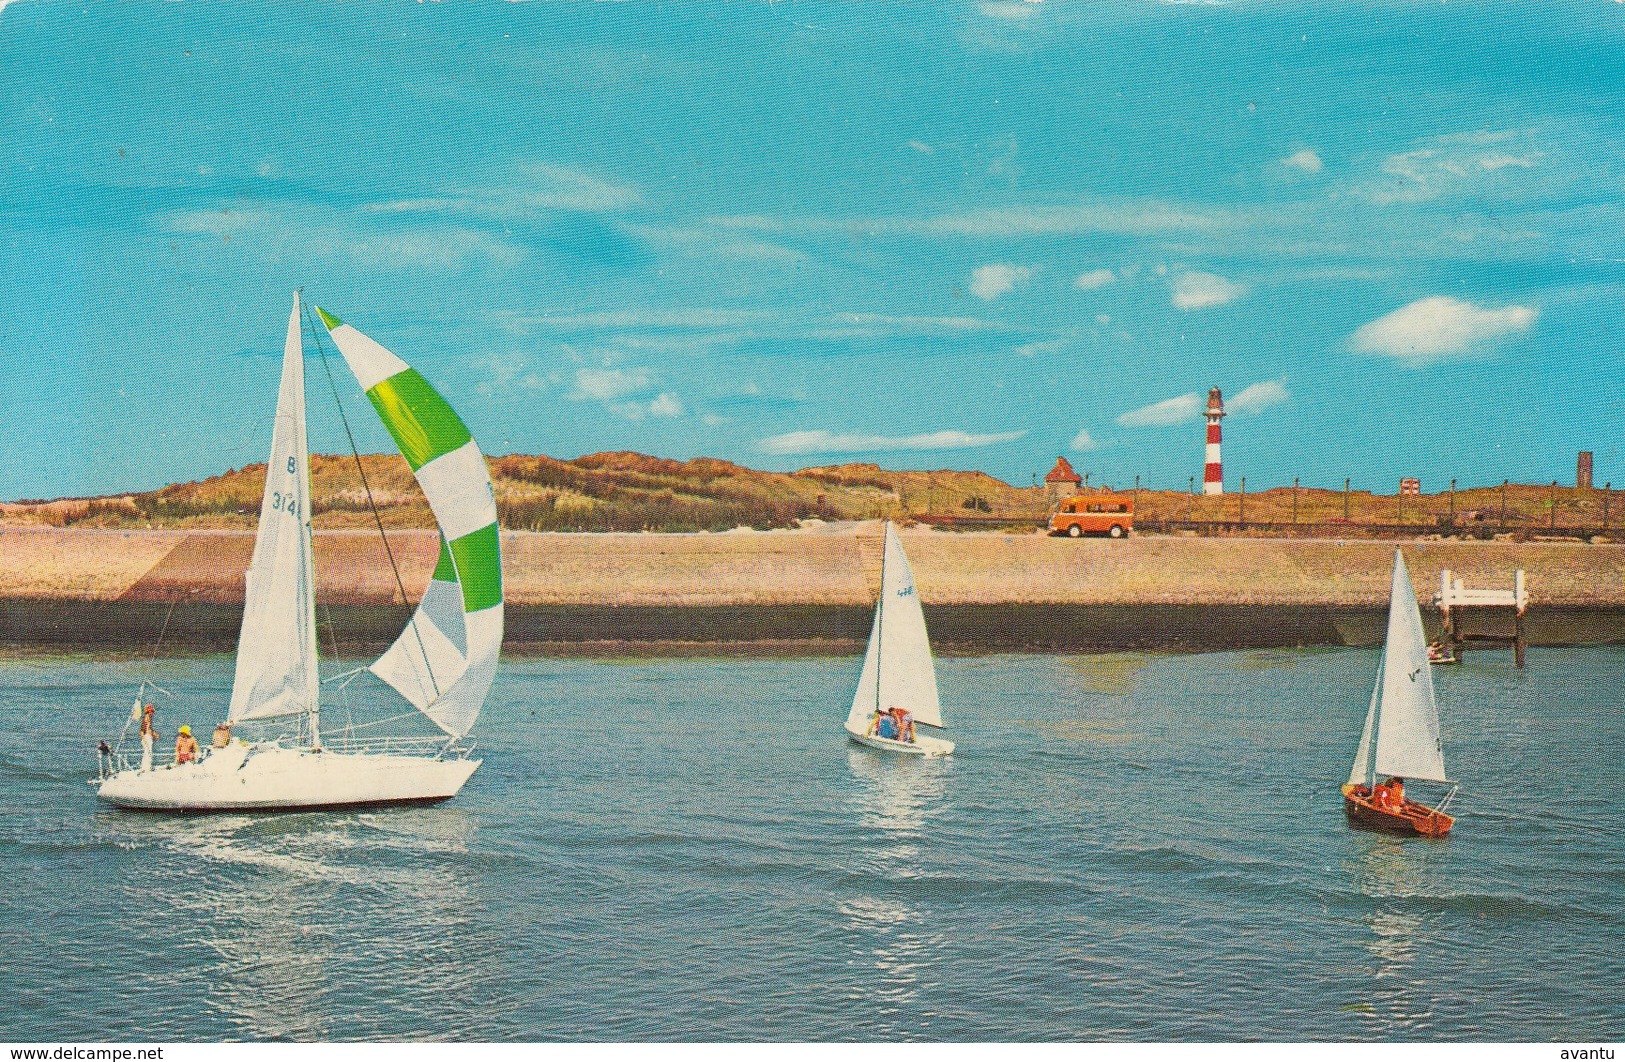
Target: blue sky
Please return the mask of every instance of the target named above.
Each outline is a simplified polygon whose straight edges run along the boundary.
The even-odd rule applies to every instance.
[[[1182,488],[1202,470],[1197,396],[1224,389],[1226,484],[1394,487],[1400,475],[1420,475],[1424,487],[1573,479],[1575,450],[1595,450],[1598,480],[1625,480],[1625,248],[1625,4],[1002,2],[937,3],[95,4],[16,0],[0,9],[0,292],[0,408],[8,429],[0,498],[138,490],[264,460],[288,301],[293,288],[393,348],[450,395],[488,454],[632,449],[677,458],[708,455],[775,470],[864,459],[890,467],[978,468],[1023,485],[1062,454],[1097,480]],[[318,361],[310,374],[313,448],[344,449]],[[388,448],[352,381],[340,379],[364,449]]]

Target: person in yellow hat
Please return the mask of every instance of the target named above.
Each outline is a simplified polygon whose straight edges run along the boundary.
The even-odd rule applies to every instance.
[[[175,750],[175,763],[182,764],[191,762],[197,758],[199,750],[196,740],[192,737],[190,727],[183,724],[179,729]]]

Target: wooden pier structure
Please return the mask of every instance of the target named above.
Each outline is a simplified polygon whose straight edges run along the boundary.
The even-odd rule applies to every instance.
[[[1516,667],[1524,667],[1527,642],[1525,619],[1529,601],[1524,570],[1515,570],[1512,590],[1469,589],[1448,569],[1443,569],[1440,578],[1440,589],[1433,600],[1442,618],[1441,637],[1447,645],[1453,658],[1459,661],[1467,644],[1513,647]],[[1485,631],[1478,621],[1486,619],[1499,629]],[[1511,610],[1511,631],[1506,631],[1505,614]],[[1468,617],[1473,619],[1473,630],[1468,630]]]

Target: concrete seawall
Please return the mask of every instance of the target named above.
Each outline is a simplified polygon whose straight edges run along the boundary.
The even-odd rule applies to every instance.
[[[1195,649],[1313,644],[1371,644],[1379,638],[1393,544],[1357,541],[1135,537],[1124,541],[1051,539],[1043,536],[919,531],[904,534],[935,642],[949,650]],[[504,534],[509,643],[553,647],[638,643],[716,647],[745,642],[841,652],[865,639],[881,564],[878,525],[837,525],[809,531],[704,535]],[[0,642],[19,647],[149,649],[160,633],[171,647],[229,650],[235,642],[252,536],[241,532],[142,532],[0,529]],[[1625,546],[1554,543],[1420,541],[1402,544],[1424,607],[1446,566],[1477,587],[1509,586],[1515,568],[1525,568],[1531,589],[1530,635],[1535,644],[1625,642]],[[407,616],[389,559],[375,533],[331,532],[316,535],[319,620],[341,651],[361,651],[392,640]],[[390,549],[410,600],[421,592],[438,548],[432,532],[390,532]]]

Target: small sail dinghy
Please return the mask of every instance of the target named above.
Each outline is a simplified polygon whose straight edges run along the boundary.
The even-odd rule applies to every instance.
[[[1450,830],[1455,820],[1445,812],[1457,789],[1446,777],[1430,667],[1419,608],[1403,557],[1396,549],[1386,639],[1378,677],[1349,780],[1342,787],[1345,812],[1352,826],[1439,838]],[[1402,785],[1417,781],[1434,782],[1451,787],[1436,809],[1404,797]],[[1388,780],[1402,780],[1397,797]],[[1378,775],[1387,779],[1379,786]]]
[[[405,716],[426,718],[440,733],[423,726],[428,736],[359,738],[354,728],[324,738],[321,726],[300,300],[296,294],[288,328],[273,439],[253,557],[246,578],[245,606],[229,708],[214,745],[189,762],[132,768],[121,754],[104,755],[101,776],[92,781],[101,800],[126,808],[180,811],[282,809],[434,802],[454,796],[480,764],[462,743],[480,712],[496,672],[504,620],[497,513],[485,461],[463,422],[423,377],[379,344],[318,309],[325,327],[407,461],[429,503],[441,535],[440,559],[412,619],[392,647],[367,669],[410,703]],[[233,728],[257,732],[256,740],[230,736]]]
[[[923,612],[907,557],[893,524],[886,522],[881,589],[863,668],[845,728],[854,741],[877,750],[930,757],[951,755],[955,743],[915,732],[893,737],[880,736],[896,722],[895,708],[911,715],[912,727],[943,728],[935,674]]]

